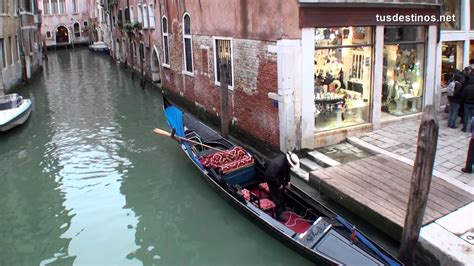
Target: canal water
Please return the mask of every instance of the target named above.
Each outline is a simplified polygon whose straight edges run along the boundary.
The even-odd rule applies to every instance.
[[[172,140],[151,133],[154,127],[166,128],[159,91],[152,88],[141,89],[137,78],[133,81],[130,74],[106,56],[95,55],[84,49],[49,52],[49,59],[42,73],[37,75],[30,83],[18,89],[18,93],[33,101],[33,113],[25,125],[0,135],[0,265],[311,265],[308,260],[279,242],[237,211],[209,187]]]

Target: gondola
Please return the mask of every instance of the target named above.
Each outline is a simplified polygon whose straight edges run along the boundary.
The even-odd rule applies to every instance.
[[[0,96],[0,132],[6,131],[24,123],[28,118],[31,112],[32,106],[31,100],[27,99],[23,99],[23,97],[15,93],[11,94]]]
[[[287,210],[283,214],[286,218],[286,222],[281,222],[276,219],[274,211],[275,205],[270,199],[268,188],[263,177],[266,164],[265,160],[226,139],[191,115],[182,111],[172,104],[167,98],[163,96],[163,110],[169,126],[173,132],[171,137],[179,142],[181,148],[211,186],[238,209],[282,241],[319,265],[402,265],[399,261],[368,238],[351,224],[314,199],[308,197],[297,187],[293,185],[285,193],[287,200]]]

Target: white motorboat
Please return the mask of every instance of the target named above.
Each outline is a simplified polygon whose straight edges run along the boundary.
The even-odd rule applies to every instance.
[[[23,124],[28,118],[31,112],[32,106],[31,100],[27,99],[23,99],[23,97],[15,93],[2,96],[0,96],[0,132],[6,131],[16,126]]]
[[[106,43],[102,42],[94,42],[93,44],[89,46],[89,50],[96,52],[107,53],[108,53],[109,49],[108,45]]]

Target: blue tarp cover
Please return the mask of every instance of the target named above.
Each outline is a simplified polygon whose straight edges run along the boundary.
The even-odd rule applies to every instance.
[[[185,137],[185,135],[183,123],[183,112],[174,106],[170,106],[166,108],[164,112],[168,123],[171,129],[175,129],[176,131],[175,135],[181,137]],[[201,163],[198,159],[192,152],[189,143],[185,141],[180,142],[186,147],[186,151],[192,160],[202,169],[204,169],[204,168]]]

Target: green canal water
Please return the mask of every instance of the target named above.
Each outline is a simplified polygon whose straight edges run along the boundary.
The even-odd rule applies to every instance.
[[[43,71],[28,84],[16,90],[33,101],[33,112],[27,124],[0,135],[0,265],[311,265],[308,260],[279,242],[237,211],[208,186],[171,139],[156,136],[151,132],[154,127],[166,128],[159,91],[149,87],[142,91],[137,78],[134,82],[129,74],[105,56],[94,55],[84,49],[49,52],[49,60]]]

